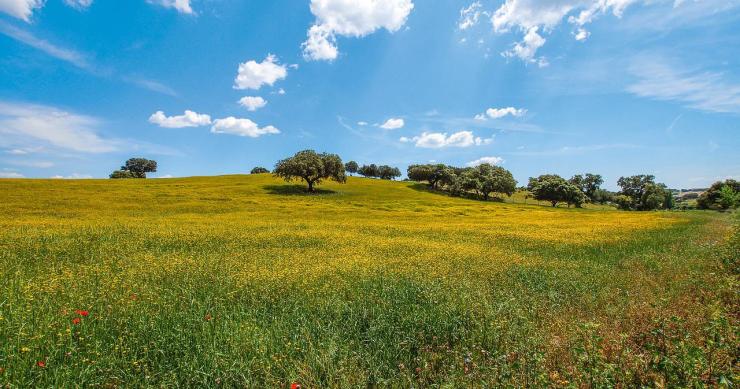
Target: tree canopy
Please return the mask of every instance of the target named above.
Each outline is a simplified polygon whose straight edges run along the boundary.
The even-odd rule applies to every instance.
[[[156,161],[143,158],[131,158],[125,162],[125,164],[118,170],[111,173],[110,178],[114,179],[129,178],[146,178],[146,173],[155,172],[157,171],[157,163]]]
[[[697,201],[697,207],[700,209],[729,209],[740,205],[740,181],[729,179],[728,180],[715,182],[709,189],[700,195]]]
[[[499,193],[511,196],[515,191],[517,182],[509,171],[501,167],[486,163],[467,169],[461,172],[460,177],[462,181],[461,187],[466,190],[472,190],[483,196],[484,200],[488,200],[491,193]]]
[[[450,183],[455,173],[454,168],[443,164],[425,164],[421,165],[410,165],[407,170],[407,175],[410,180],[422,182],[423,181],[428,182],[431,188],[436,189],[441,182],[445,182]]]
[[[656,183],[654,175],[637,175],[626,177],[620,177],[617,184],[622,188],[617,203],[620,208],[630,210],[646,211],[672,207],[674,203],[673,198],[673,194],[668,190],[664,184]]]
[[[250,174],[263,174],[271,172],[267,169],[263,167],[254,167],[250,172]]]
[[[345,170],[346,172],[351,174],[355,174],[358,172],[359,166],[357,162],[355,161],[350,161],[345,164]]]
[[[314,186],[327,179],[342,183],[346,183],[345,167],[340,157],[335,154],[321,153],[317,153],[313,150],[305,150],[297,153],[292,157],[281,160],[276,165],[273,173],[276,177],[280,177],[288,181],[299,179],[307,183],[309,192],[314,192]]]
[[[589,201],[593,202],[597,202],[597,197],[600,195],[596,193],[601,190],[601,186],[604,181],[601,175],[589,173],[584,174],[586,175],[576,175],[571,178],[569,182],[577,187],[582,191]]]
[[[560,176],[548,174],[542,175],[536,178],[530,178],[528,186],[528,190],[532,193],[534,198],[541,201],[547,201],[551,203],[554,208],[559,202],[566,202],[569,206],[574,205],[579,208],[586,199],[585,195],[580,188]]]

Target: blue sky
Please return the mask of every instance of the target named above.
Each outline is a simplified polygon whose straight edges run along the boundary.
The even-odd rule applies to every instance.
[[[619,176],[647,173],[675,188],[704,187],[717,180],[740,175],[740,2],[713,0],[498,0],[494,1],[344,0],[0,0],[0,177],[105,177],[133,155],[158,160],[160,177],[243,173],[255,166],[272,167],[276,161],[306,147],[339,154],[346,160],[399,166],[434,161],[457,165],[495,161],[513,172],[520,184],[541,173],[555,173],[568,177],[577,173],[601,173],[613,189]]]

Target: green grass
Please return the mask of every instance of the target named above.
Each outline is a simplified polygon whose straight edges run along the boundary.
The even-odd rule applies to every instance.
[[[0,180],[0,365],[0,386],[217,386],[286,387],[297,381],[306,387],[409,386],[584,386],[699,386],[738,382],[737,226],[735,216],[710,212],[639,213],[474,201],[430,193],[413,184],[353,178],[345,185],[327,183],[317,195],[305,195],[300,188],[265,175],[134,181]],[[86,318],[74,313],[77,308],[91,312]]]

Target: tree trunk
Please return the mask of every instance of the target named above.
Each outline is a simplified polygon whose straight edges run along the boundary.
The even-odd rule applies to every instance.
[[[551,201],[552,205],[552,207],[556,207],[557,203],[557,201]]]
[[[313,189],[314,182],[312,181],[307,181],[308,183],[308,192],[313,193],[314,191],[314,187]]]

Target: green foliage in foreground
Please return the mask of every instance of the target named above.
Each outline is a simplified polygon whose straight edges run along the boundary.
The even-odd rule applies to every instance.
[[[84,181],[0,180],[0,247],[0,387],[141,387],[287,387],[294,381],[309,387],[692,387],[738,385],[738,269],[740,231],[730,215],[714,213],[634,213],[473,202],[418,190],[414,184],[351,178],[346,186],[327,182],[324,195],[307,196],[269,175],[159,180]],[[140,202],[120,202],[135,195]]]

